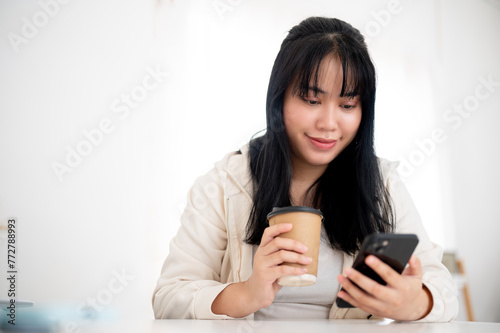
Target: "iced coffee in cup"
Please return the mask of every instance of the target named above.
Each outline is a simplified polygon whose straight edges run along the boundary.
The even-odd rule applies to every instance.
[[[285,286],[292,286],[292,287],[312,285],[316,283],[321,230],[323,215],[321,211],[309,207],[301,206],[290,206],[288,207],[274,208],[267,216],[270,226],[281,223],[289,223],[293,225],[293,229],[288,232],[281,234],[280,237],[294,239],[304,244],[308,249],[304,255],[311,257],[313,262],[306,266],[307,272],[302,275],[285,276],[278,279],[278,284]],[[298,267],[304,267],[304,265],[292,263],[285,263],[281,264]]]

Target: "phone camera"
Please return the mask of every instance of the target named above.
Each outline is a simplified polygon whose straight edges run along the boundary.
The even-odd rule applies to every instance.
[[[385,240],[381,243],[379,243],[375,245],[375,253],[379,254],[384,252],[384,250],[387,246],[389,242],[386,240]]]

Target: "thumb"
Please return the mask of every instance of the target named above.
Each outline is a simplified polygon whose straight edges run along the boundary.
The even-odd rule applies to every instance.
[[[409,276],[417,276],[421,277],[423,273],[421,264],[419,258],[415,256],[411,256],[410,261],[409,259],[409,264],[404,270],[402,274],[402,275]]]

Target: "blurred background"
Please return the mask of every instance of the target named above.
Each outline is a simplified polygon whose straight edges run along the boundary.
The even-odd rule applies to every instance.
[[[151,296],[171,239],[175,235],[188,190],[196,177],[208,171],[216,160],[247,142],[252,135],[265,128],[265,97],[272,63],[288,30],[308,16],[333,16],[349,22],[365,35],[378,73],[376,148],[378,156],[400,161],[399,170],[412,195],[431,238],[463,261],[476,321],[500,321],[500,292],[497,286],[500,250],[500,162],[497,144],[500,140],[500,0],[358,0],[354,1],[174,0],[0,0],[0,224],[1,258],[0,299],[7,299],[7,219],[14,217],[17,222],[17,299],[30,301],[52,313],[68,327],[99,318],[153,318]],[[463,305],[458,320],[468,320]]]

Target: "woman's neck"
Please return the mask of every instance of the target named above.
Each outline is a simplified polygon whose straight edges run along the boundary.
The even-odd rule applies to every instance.
[[[312,166],[296,159],[292,159],[292,179],[290,191],[290,196],[292,205],[313,206],[315,193],[315,187],[311,188],[314,183],[318,180],[325,171],[327,167],[325,166]]]

